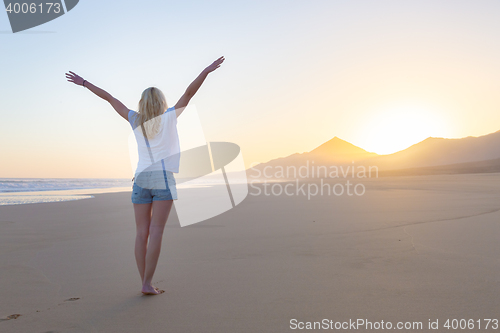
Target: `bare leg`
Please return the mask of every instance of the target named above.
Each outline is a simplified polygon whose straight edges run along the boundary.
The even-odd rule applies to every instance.
[[[148,204],[134,204],[134,208],[136,224],[136,229],[135,252],[135,256],[137,264],[141,279],[141,283],[144,279],[144,274],[146,263],[146,255],[149,232],[150,225],[151,221],[151,214],[152,204],[150,203]]]
[[[156,268],[160,253],[163,233],[173,202],[171,199],[166,201],[153,201],[152,208],[152,214],[151,223],[149,229],[149,241],[146,254],[146,261],[143,282],[142,292],[149,294],[157,294],[163,292],[154,288],[151,283]]]

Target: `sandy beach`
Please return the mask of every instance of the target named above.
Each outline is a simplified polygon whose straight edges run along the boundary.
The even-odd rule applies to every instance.
[[[362,196],[315,196],[309,200],[303,196],[256,196],[252,188],[246,199],[234,209],[204,222],[181,228],[174,209],[165,228],[162,252],[153,283],[167,292],[158,296],[142,296],[140,279],[133,255],[135,228],[130,192],[97,194],[92,199],[0,207],[0,332],[290,332],[292,319],[303,323],[327,320],[340,323],[362,319],[374,322],[422,322],[422,328],[414,331],[430,332],[427,322],[439,320],[439,332],[447,319],[480,320],[483,332],[486,318],[500,320],[500,241],[500,174],[490,174],[379,178],[365,181],[366,193]]]

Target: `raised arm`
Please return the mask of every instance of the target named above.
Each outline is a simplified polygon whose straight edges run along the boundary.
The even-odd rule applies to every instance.
[[[225,58],[222,56],[216,60],[210,65],[203,70],[199,75],[188,87],[183,95],[175,105],[175,110],[177,118],[182,113],[184,109],[188,104],[191,99],[195,94],[198,90],[208,75],[208,74],[212,72],[216,69],[220,67],[220,65],[224,62]]]
[[[70,72],[65,74],[68,81],[86,87],[96,95],[110,103],[113,108],[118,112],[118,114],[128,121],[128,115],[129,109],[124,105],[120,101],[104,90],[96,86],[74,73],[70,71]]]

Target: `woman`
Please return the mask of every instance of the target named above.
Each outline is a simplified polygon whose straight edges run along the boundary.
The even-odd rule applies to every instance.
[[[225,59],[221,57],[204,69],[201,73],[188,87],[174,107],[169,108],[163,94],[158,88],[152,87],[148,88],[142,93],[137,112],[130,110],[107,92],[99,88],[71,71],[65,75],[68,81],[87,88],[95,94],[110,103],[117,113],[131,124],[137,139],[139,154],[139,163],[135,174],[132,195],[137,231],[135,246],[135,256],[142,283],[142,293],[146,295],[156,295],[165,292],[152,285],[152,280],[157,264],[160,252],[163,232],[173,202],[177,197],[173,172],[178,172],[179,153],[178,148],[178,137],[176,129],[176,119],[183,111],[204,81],[209,73],[220,67]]]

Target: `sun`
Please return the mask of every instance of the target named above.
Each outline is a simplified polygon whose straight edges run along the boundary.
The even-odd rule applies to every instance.
[[[429,137],[444,137],[447,131],[447,126],[438,111],[429,108],[425,108],[413,106],[405,106],[401,107],[396,107],[371,113],[362,134],[364,144],[361,145],[365,150],[379,154],[390,154],[407,148]]]

